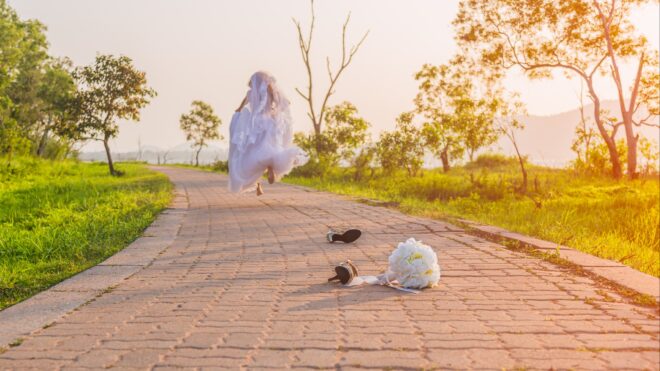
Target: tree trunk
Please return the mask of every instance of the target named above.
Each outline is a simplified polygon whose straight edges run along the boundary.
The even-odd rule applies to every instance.
[[[450,169],[450,166],[447,149],[446,149],[442,151],[440,155],[440,158],[442,162],[443,172],[447,173]]]
[[[201,151],[202,147],[201,145],[196,152],[195,161],[195,166],[199,166],[199,155]]]
[[[321,132],[320,124],[318,125],[314,124],[314,133],[315,131],[314,137],[316,153],[317,157],[321,158],[321,151],[322,151],[320,138]]]
[[[49,125],[46,125],[38,146],[37,151],[37,156],[42,157],[44,157],[43,156],[48,138],[50,127]]]
[[[114,176],[116,173],[114,168],[110,150],[108,140],[109,142],[109,137],[106,135],[104,138],[103,142],[105,149],[107,157],[110,174]]]
[[[629,179],[632,180],[637,178],[639,174],[637,171],[637,152],[638,136],[634,135],[633,130],[632,117],[632,113],[628,112],[624,117],[624,125],[626,137],[627,149],[627,174]]]

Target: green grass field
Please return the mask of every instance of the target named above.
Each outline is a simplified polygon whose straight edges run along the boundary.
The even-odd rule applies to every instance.
[[[28,158],[13,160],[10,168],[4,160],[0,160],[0,309],[18,302],[74,274],[97,264],[121,249],[137,238],[163,208],[167,206],[172,196],[171,185],[165,176],[147,169],[143,164],[119,164],[118,169],[126,173],[120,177],[109,177],[106,164],[65,161],[54,162]]]
[[[572,247],[597,256],[621,262],[643,272],[660,277],[659,185],[658,178],[634,181],[614,181],[609,179],[580,177],[570,171],[535,167],[530,168],[529,196],[521,196],[512,190],[521,181],[515,163],[474,165],[457,168],[446,174],[436,170],[424,171],[423,176],[409,177],[403,172],[386,178],[377,171],[372,178],[355,181],[352,169],[335,169],[323,179],[289,175],[284,181],[291,183],[346,195],[398,203],[398,209],[408,213],[442,219],[462,218],[497,226]]]

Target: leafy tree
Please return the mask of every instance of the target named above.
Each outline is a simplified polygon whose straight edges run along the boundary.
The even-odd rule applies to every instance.
[[[414,114],[409,112],[401,114],[397,119],[396,129],[392,132],[385,132],[381,133],[380,138],[376,145],[378,157],[382,167],[386,173],[390,174],[398,169],[405,168],[410,176],[415,176],[420,169],[423,163],[424,148],[420,142],[420,132],[412,122]]]
[[[0,53],[0,96],[6,99],[6,89],[14,80],[18,71],[17,66],[22,58],[21,42],[24,37],[24,29],[20,26],[21,22],[14,10],[8,6],[5,0],[0,0],[0,49],[3,53]]]
[[[628,177],[635,178],[637,164],[637,137],[634,128],[644,125],[658,126],[649,120],[658,115],[657,106],[658,66],[657,51],[651,51],[646,38],[636,33],[630,14],[632,8],[649,0],[574,0],[463,0],[460,4],[458,14],[454,22],[457,30],[457,38],[462,45],[465,53],[475,57],[496,74],[503,74],[507,68],[519,67],[531,78],[550,78],[553,71],[562,71],[569,77],[578,77],[585,83],[594,106],[595,124],[608,150],[613,177],[620,178],[623,174],[616,141],[617,130],[620,126],[624,127],[627,145],[627,157]],[[617,89],[621,120],[610,122],[601,113],[601,100],[595,84],[596,76],[609,74]],[[637,60],[638,68],[626,99],[624,89],[624,83],[619,70],[620,62],[632,59]],[[649,115],[641,118],[635,115],[644,104],[648,107]]]
[[[180,128],[185,132],[187,141],[193,141],[193,145],[198,148],[195,155],[195,166],[199,166],[199,154],[203,147],[207,146],[207,141],[223,138],[219,133],[218,129],[221,124],[221,120],[215,115],[212,107],[208,104],[199,100],[192,101],[192,108],[188,114],[182,114],[180,118]]]
[[[346,32],[350,18],[350,13],[347,17],[342,28],[341,44],[342,46],[340,63],[338,68],[334,71],[332,70],[329,57],[326,58],[326,67],[329,80],[329,84],[323,95],[323,99],[317,113],[313,91],[314,91],[313,76],[310,59],[310,54],[315,24],[314,1],[311,0],[311,23],[306,38],[299,21],[293,19],[298,35],[298,41],[301,54],[306,69],[308,80],[308,85],[305,93],[296,87],[296,92],[308,103],[308,116],[312,123],[315,135],[319,136],[322,132],[322,124],[328,108],[328,100],[333,93],[338,80],[342,74],[352,61],[354,56],[357,52],[366,38],[369,32],[365,33],[358,43],[352,46],[347,51],[346,42]],[[315,142],[320,146],[323,146],[323,138]],[[323,150],[319,147],[319,151]]]
[[[416,73],[415,78],[419,83],[419,91],[414,101],[416,107],[415,112],[422,115],[424,121],[421,132],[424,143],[431,153],[440,158],[444,172],[450,171],[450,158],[461,157],[464,151],[459,135],[459,124],[455,119],[448,95],[452,90],[449,84],[450,76],[452,72],[449,65],[436,66],[425,64],[420,71]]]
[[[329,108],[325,117],[325,129],[322,133],[306,135],[299,133],[296,136],[296,143],[309,154],[311,158],[319,162],[325,169],[338,165],[341,160],[350,161],[355,155],[355,150],[364,144],[368,136],[367,131],[370,125],[367,121],[357,115],[359,110],[350,102],[342,102],[342,103]]]
[[[117,120],[124,119],[138,121],[140,116],[140,110],[147,105],[156,94],[154,90],[148,87],[145,73],[134,68],[131,58],[124,56],[117,57],[110,55],[97,55],[94,64],[78,68],[74,74],[79,83],[78,103],[80,111],[80,121],[76,129],[81,134],[83,139],[98,140],[103,142],[107,157],[109,170],[112,175],[118,175],[114,168],[108,141],[117,136],[119,129]]]
[[[12,115],[21,127],[22,135],[33,140],[39,123],[43,115],[43,103],[39,96],[39,90],[43,80],[46,66],[49,58],[47,52],[48,44],[44,33],[45,27],[37,21],[28,20],[19,22],[22,35],[19,45],[21,55],[15,67],[17,71],[15,77],[7,89],[7,94],[13,103]]]
[[[76,131],[72,129],[77,122],[76,98],[77,90],[76,84],[71,72],[71,61],[65,60],[54,61],[47,66],[37,94],[41,102],[41,113],[38,131],[39,137],[38,144],[36,152],[38,156],[44,156],[47,144],[51,138],[52,134],[58,135],[62,141],[66,142],[76,138]]]
[[[415,76],[415,80],[419,81],[419,91],[414,101],[416,108],[415,112],[422,115],[425,121],[423,125],[422,133],[426,145],[435,156],[441,159],[444,172],[449,171],[451,158],[460,158],[466,150],[469,158],[473,160],[476,151],[495,142],[498,136],[498,132],[494,126],[494,117],[497,107],[497,102],[486,88],[479,91],[483,80],[485,88],[486,79],[480,80],[474,70],[467,69],[466,61],[460,56],[456,56],[448,64],[437,66],[425,64]]]
[[[370,170],[370,176],[373,176],[374,172],[373,165],[375,159],[377,155],[377,148],[374,144],[370,143],[360,148],[359,152],[353,158],[351,162],[354,169],[354,180],[357,181],[361,180],[364,176],[367,170]]]
[[[36,69],[44,59],[43,54],[46,45],[42,25],[35,21],[22,21],[13,9],[7,5],[6,0],[0,0],[0,152],[8,155],[10,159],[15,152],[29,152],[30,143],[27,137],[30,126],[18,121],[24,118],[23,112],[34,112],[31,108],[31,101],[23,98],[31,95],[34,91],[35,82],[28,78],[34,75]],[[25,93],[20,88],[26,88]],[[20,100],[16,103],[14,99]]]

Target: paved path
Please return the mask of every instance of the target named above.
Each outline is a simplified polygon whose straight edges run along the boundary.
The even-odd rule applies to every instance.
[[[628,304],[614,293],[555,266],[471,236],[446,223],[402,215],[395,211],[356,203],[331,195],[283,185],[268,186],[264,197],[228,194],[225,176],[182,169],[162,169],[188,195],[188,207],[176,238],[153,262],[107,292],[0,355],[0,369],[22,368],[61,369],[117,367],[122,368],[315,368],[338,369],[382,368],[397,369],[500,369],[504,368],[549,369],[659,369],[659,321],[657,311]],[[377,273],[386,267],[387,257],[397,242],[413,235],[436,248],[443,273],[440,286],[416,295],[376,286],[345,288],[325,283],[335,263],[350,257],[364,273]],[[359,225],[366,233],[355,245],[329,244],[324,239],[329,225]]]

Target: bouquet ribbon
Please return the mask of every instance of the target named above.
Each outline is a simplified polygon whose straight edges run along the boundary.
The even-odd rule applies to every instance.
[[[391,280],[391,272],[387,272],[377,276],[358,276],[354,278],[348,283],[345,286],[349,287],[354,286],[358,286],[363,284],[387,286],[401,291],[417,294],[421,291],[420,290],[412,289],[401,286],[396,280]]]

